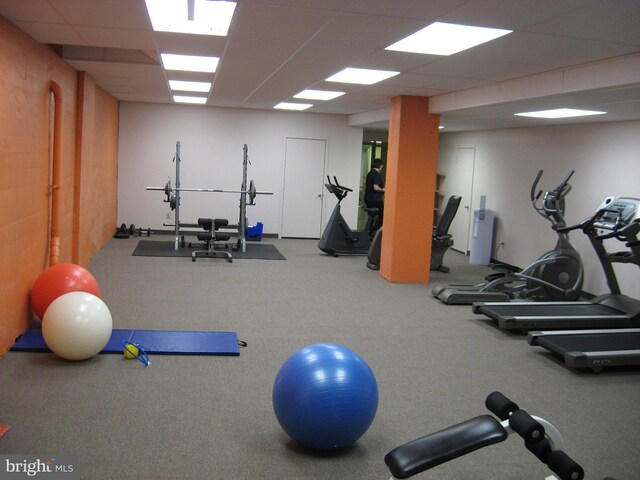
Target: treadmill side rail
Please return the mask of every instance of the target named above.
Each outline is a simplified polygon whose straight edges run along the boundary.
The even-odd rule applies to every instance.
[[[536,329],[568,329],[591,328],[605,328],[615,326],[621,328],[630,328],[638,325],[638,321],[631,319],[625,315],[616,315],[604,317],[597,315],[586,316],[584,315],[565,315],[556,317],[534,316],[500,317],[497,322],[499,327],[504,330],[515,330],[528,331]]]
[[[576,369],[591,369],[595,372],[601,371],[604,367],[623,366],[640,366],[640,328],[630,328],[628,329],[578,330],[556,331],[533,331],[528,333],[528,344],[536,346],[541,346],[565,362],[566,366]]]
[[[606,305],[589,302],[509,302],[505,303],[487,302],[473,303],[473,312],[477,314],[483,314],[495,321],[501,329],[526,331],[544,329],[563,329],[618,328],[632,328],[640,325],[638,319],[618,309]]]
[[[484,291],[469,289],[446,288],[440,292],[437,296],[442,302],[448,305],[468,305],[485,300],[492,302],[507,302],[510,300],[510,296],[505,292],[494,290],[488,290]]]
[[[596,352],[568,352],[565,356],[565,362],[569,367],[577,369],[588,368],[598,371],[604,367],[621,366],[632,366],[640,364],[640,349],[636,350],[616,350]]]

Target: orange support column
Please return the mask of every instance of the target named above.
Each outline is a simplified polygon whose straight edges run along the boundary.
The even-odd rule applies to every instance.
[[[434,206],[437,166],[439,125],[439,115],[428,114],[428,97],[400,96],[391,99],[391,105],[386,172],[384,222],[384,232],[382,236],[380,274],[387,280],[394,282],[404,282],[427,283],[429,279]]]

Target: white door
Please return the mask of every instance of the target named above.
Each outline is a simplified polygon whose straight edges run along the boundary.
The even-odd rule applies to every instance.
[[[281,233],[281,237],[310,238],[320,238],[322,229],[322,196],[324,185],[324,177],[326,140],[319,139],[286,138],[283,208]]]
[[[461,196],[461,202],[457,213],[452,222],[449,233],[453,235],[454,246],[451,248],[469,255],[470,249],[470,230],[472,226],[473,217],[472,210],[472,191],[475,159],[475,147],[461,147],[456,150],[455,159],[451,169],[447,173],[447,192],[451,195],[456,195]],[[444,198],[445,206],[448,198]]]

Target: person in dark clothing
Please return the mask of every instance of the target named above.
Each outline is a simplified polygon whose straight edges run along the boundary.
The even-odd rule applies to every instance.
[[[371,230],[371,236],[382,226],[384,205],[383,198],[385,190],[384,183],[381,173],[383,166],[382,159],[376,158],[372,163],[370,172],[367,175],[366,180],[364,201],[368,208],[378,208],[378,215],[375,222]]]

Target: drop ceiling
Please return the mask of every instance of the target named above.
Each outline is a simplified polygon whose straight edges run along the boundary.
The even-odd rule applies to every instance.
[[[314,101],[314,106],[305,112],[348,115],[348,124],[381,131],[387,128],[390,97],[401,95],[430,96],[431,111],[439,114],[446,131],[455,131],[585,122],[640,120],[640,0],[239,0],[228,37],[217,37],[153,32],[143,0],[0,0],[0,14],[40,43],[53,45],[67,63],[93,77],[99,86],[122,102],[173,103],[167,79],[214,81],[207,106],[270,109],[305,89],[344,90],[346,94],[328,102]],[[509,35],[448,57],[385,51],[385,47],[435,21],[511,29]],[[220,56],[220,62],[216,74],[166,73],[159,62],[160,52]],[[323,80],[346,67],[374,68],[401,71],[399,75],[371,86],[330,83]],[[607,115],[550,121],[513,116],[518,112],[562,107],[608,111]]]

